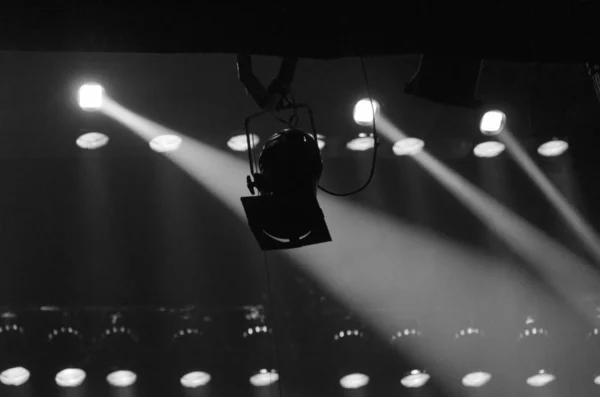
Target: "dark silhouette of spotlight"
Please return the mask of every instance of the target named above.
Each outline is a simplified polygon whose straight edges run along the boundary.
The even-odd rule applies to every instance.
[[[266,142],[259,158],[259,172],[254,174],[254,181],[249,180],[249,188],[254,194],[254,188],[258,189],[259,197],[243,197],[242,201],[250,226],[262,250],[294,248],[330,241],[332,240],[316,197],[317,187],[323,167],[318,143],[314,136],[298,129],[286,129],[270,137]]]
[[[96,351],[94,353],[97,365],[100,367],[100,371],[106,376],[106,380],[111,386],[118,387],[128,387],[132,386],[136,383],[139,366],[138,336],[127,322],[123,320],[120,314],[116,314],[111,316],[110,324],[105,328],[95,344]]]
[[[9,386],[20,386],[27,382],[30,376],[29,368],[31,363],[30,349],[22,327],[17,322],[16,314],[10,313],[4,313],[0,325],[0,382]]]

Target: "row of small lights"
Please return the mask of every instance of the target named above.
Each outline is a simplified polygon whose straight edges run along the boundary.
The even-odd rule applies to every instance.
[[[99,84],[84,84],[79,91],[79,104],[82,109],[92,111],[102,109],[103,103],[104,89]],[[370,126],[380,111],[380,105],[376,100],[362,99],[354,107],[353,116],[356,123],[362,126]],[[481,120],[480,129],[485,136],[491,136],[499,134],[504,128],[507,116],[499,110],[485,112]],[[394,143],[393,148],[394,155],[407,156],[415,155],[421,152],[425,146],[425,142],[421,139],[414,137],[407,137]],[[169,134],[159,136],[152,139],[149,144],[151,149],[160,153],[176,151],[183,141],[180,136]],[[109,140],[108,136],[99,132],[89,132],[79,137],[76,142],[78,146],[84,149],[98,149],[108,144]],[[475,156],[485,158],[496,157],[506,149],[504,144],[494,140],[478,143],[473,150]],[[539,146],[537,150],[540,155],[548,157],[560,155],[568,149],[568,144],[565,140],[554,139]],[[358,136],[347,143],[346,147],[353,151],[364,151],[372,149],[374,145],[373,133],[360,132]],[[241,134],[230,137],[227,144],[232,151],[243,152],[248,150],[248,140],[245,134]],[[250,134],[250,145],[253,149],[260,142],[260,138],[254,134]],[[326,144],[324,135],[317,135],[318,146],[322,150]]]

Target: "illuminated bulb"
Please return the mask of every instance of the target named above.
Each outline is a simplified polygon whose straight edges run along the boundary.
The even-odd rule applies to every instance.
[[[22,367],[14,367],[5,370],[0,373],[0,382],[5,385],[12,386],[20,386],[27,382],[30,376],[30,372],[26,369]]]
[[[62,387],[76,387],[82,384],[86,378],[86,374],[84,370],[77,368],[68,368],[61,371],[56,374],[55,380],[58,385]]]
[[[379,113],[379,109],[380,107],[378,102],[374,100],[367,99],[363,99],[358,101],[354,108],[353,117],[356,123],[363,126],[367,126],[373,124],[373,115],[377,116]]]
[[[181,377],[181,383],[183,387],[190,388],[194,388],[204,386],[209,383],[211,379],[211,375],[205,372],[199,371],[195,371],[186,374]]]
[[[354,374],[349,374],[341,378],[339,382],[342,387],[346,389],[357,389],[366,386],[369,382],[369,376],[361,373],[352,373]]]
[[[94,150],[92,149],[97,149],[104,146],[109,142],[109,138],[105,135],[101,133],[97,132],[92,132],[81,135],[77,140],[76,143],[80,148],[85,149]]]
[[[412,370],[409,374],[405,376],[401,379],[401,383],[404,387],[409,388],[418,388],[423,386],[427,383],[430,378],[430,375],[425,373],[418,370]]]
[[[111,385],[117,387],[127,387],[131,386],[135,383],[137,379],[137,375],[133,372],[128,370],[120,370],[118,371],[114,371],[107,375],[107,382]]]
[[[477,372],[473,372],[468,374],[464,376],[462,380],[462,384],[466,387],[480,387],[485,385],[491,380],[492,376],[491,374],[483,371],[479,371]]]
[[[98,110],[103,106],[103,101],[104,89],[98,84],[85,84],[80,87],[79,92],[79,103],[80,107],[84,110],[93,111]]]
[[[249,380],[252,385],[256,387],[261,387],[268,386],[275,383],[279,380],[279,376],[277,372],[273,370],[269,371],[264,368],[257,373],[250,377]]]
[[[411,156],[420,153],[424,147],[424,141],[417,138],[410,137],[399,140],[393,146],[393,150],[394,154],[398,156],[407,155]]]
[[[547,373],[543,370],[540,370],[538,373],[532,376],[527,378],[526,383],[531,386],[534,387],[541,387],[545,386],[555,380],[555,376],[549,373]]]
[[[480,126],[480,130],[483,134],[488,136],[495,135],[501,132],[505,125],[506,119],[506,115],[502,111],[496,110],[492,110],[494,111],[489,111],[484,114],[481,120]]]
[[[321,150],[326,146],[325,137],[325,136],[317,134],[317,143],[320,150]]]
[[[228,147],[234,151],[243,152],[248,150],[247,138],[246,134],[240,134],[230,138],[227,143]],[[254,134],[250,134],[250,144],[253,149],[260,142],[260,138]]]
[[[556,139],[547,142],[539,146],[537,150],[539,154],[543,156],[548,157],[558,156],[564,153],[569,147],[568,143],[565,141]]]
[[[151,149],[155,151],[160,153],[171,152],[176,150],[180,147],[182,140],[179,136],[175,135],[161,135],[154,138],[150,141],[150,145]]]
[[[477,144],[474,148],[473,151],[476,157],[484,158],[488,158],[495,157],[502,153],[505,149],[505,145],[503,143],[495,141],[488,141]]]

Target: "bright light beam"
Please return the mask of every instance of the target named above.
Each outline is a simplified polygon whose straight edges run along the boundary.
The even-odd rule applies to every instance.
[[[582,304],[581,297],[582,291],[596,291],[600,286],[600,281],[597,274],[580,258],[555,241],[473,185],[457,173],[446,166],[425,151],[414,156],[415,160],[420,164],[477,216],[482,222],[524,258],[537,268],[545,277],[546,282],[550,285],[583,316],[593,322],[593,317]],[[377,127],[381,134],[393,142],[407,136],[381,114]]]
[[[572,230],[583,243],[593,257],[600,263],[600,242],[595,231],[577,210],[567,200],[564,196],[552,183],[534,162],[508,130],[499,135],[500,139],[506,146],[511,156],[521,167],[543,193]]]
[[[546,302],[539,297],[540,291],[527,284],[517,268],[491,257],[454,244],[441,237],[413,227],[406,227],[393,220],[387,215],[349,201],[321,194],[319,198],[334,238],[332,243],[283,251],[282,255],[289,257],[322,284],[334,295],[353,309],[383,335],[389,336],[403,320],[413,320],[418,314],[434,312],[441,304],[445,310],[437,312],[434,326],[423,325],[424,331],[433,336],[426,344],[413,344],[409,353],[429,367],[443,367],[445,372],[452,372],[461,358],[451,355],[440,325],[446,324],[473,310],[475,306],[488,304],[494,307],[493,313],[484,313],[496,319],[503,318],[496,326],[509,332],[519,324],[521,308],[529,302]],[[248,173],[248,165],[232,155],[177,133],[184,138],[180,150],[164,154],[213,194],[243,221],[245,217],[239,197],[248,194],[245,185],[245,177]],[[156,135],[175,132],[121,107],[108,106],[106,113],[149,142]],[[489,355],[502,358],[508,347],[498,343],[489,347]],[[395,311],[382,310],[392,305]]]

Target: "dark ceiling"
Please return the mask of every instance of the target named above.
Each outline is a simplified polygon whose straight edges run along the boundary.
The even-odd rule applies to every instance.
[[[17,3],[6,5],[0,18],[0,50],[68,51],[170,52],[232,53],[243,52],[268,55],[294,54],[305,57],[330,58],[345,56],[439,52],[481,55],[489,59],[578,61],[597,60],[599,55],[596,43],[595,24],[597,3],[586,0],[535,1],[499,0],[462,4],[433,0],[349,5],[325,7],[315,3],[293,2],[239,2],[234,4],[213,2],[168,8],[141,2],[125,2],[116,7],[100,2],[75,3],[68,5]]]

